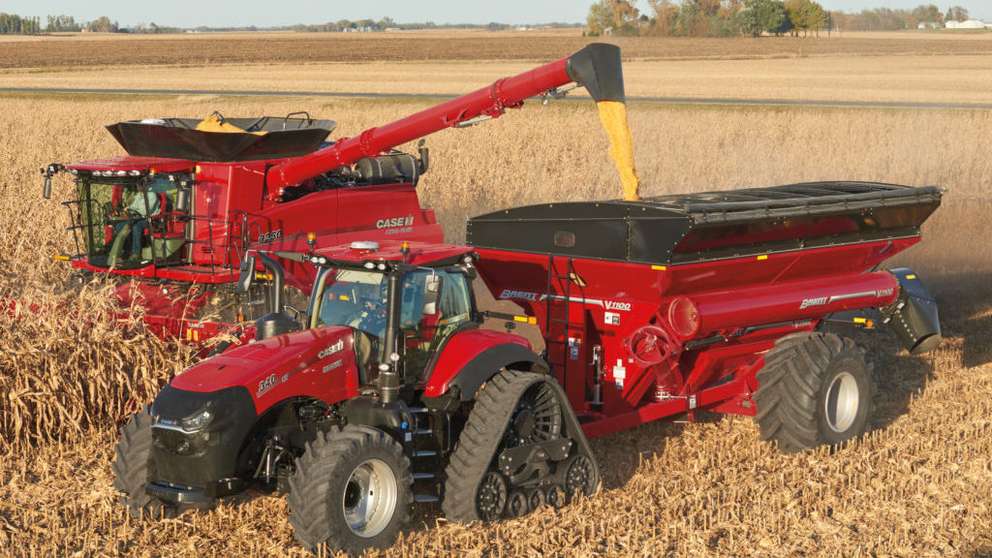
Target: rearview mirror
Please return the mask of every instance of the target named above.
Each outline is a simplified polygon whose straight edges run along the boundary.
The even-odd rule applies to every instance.
[[[254,256],[245,255],[240,265],[240,274],[236,288],[237,292],[244,294],[248,292],[254,280],[255,274],[256,261]]]
[[[442,278],[435,273],[427,276],[425,279],[425,289],[423,314],[431,316],[436,315],[438,310],[437,307],[442,284]]]

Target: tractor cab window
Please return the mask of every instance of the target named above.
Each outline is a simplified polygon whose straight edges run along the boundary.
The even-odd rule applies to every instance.
[[[320,299],[320,304],[317,314],[317,325],[347,326],[380,339],[385,333],[387,314],[387,279],[382,273],[356,270],[343,269],[330,272],[332,275],[325,280],[325,287]]]
[[[408,373],[418,375],[423,371],[431,351],[436,349],[442,340],[464,323],[472,320],[472,311],[469,282],[463,274],[437,270],[420,269],[408,273],[401,283],[399,323],[400,338],[404,344],[405,363]],[[312,309],[313,326],[346,326],[356,330],[355,343],[362,369],[377,361],[379,347],[385,335],[388,315],[388,278],[380,272],[350,269],[328,270],[321,280],[322,292],[313,300],[317,307]],[[440,289],[435,304],[429,305],[428,286],[431,276],[441,278]]]

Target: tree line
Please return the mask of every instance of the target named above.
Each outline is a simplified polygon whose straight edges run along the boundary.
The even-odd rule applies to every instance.
[[[46,26],[42,27],[41,17],[25,17],[13,14],[0,13],[0,34],[38,34],[44,32],[78,32],[84,30],[95,32],[118,32],[120,28],[117,22],[112,20],[106,15],[89,22],[77,22],[74,17],[65,15],[47,16]]]
[[[766,34],[802,36],[823,31],[871,31],[916,29],[920,24],[934,28],[948,21],[964,21],[969,19],[968,10],[959,6],[953,6],[944,13],[934,4],[925,4],[912,9],[868,9],[853,13],[826,10],[816,0],[649,0],[649,13],[641,13],[632,0],[598,0],[590,7],[585,32],[593,36],[605,34],[620,35],[694,36],[712,37],[748,35],[756,37]]]

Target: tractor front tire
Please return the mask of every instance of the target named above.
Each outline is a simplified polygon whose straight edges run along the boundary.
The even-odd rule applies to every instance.
[[[357,554],[368,548],[384,548],[393,545],[400,530],[408,520],[413,499],[411,467],[401,445],[383,431],[365,426],[349,425],[338,431],[319,434],[315,441],[307,446],[302,456],[296,460],[296,470],[291,477],[288,499],[290,518],[296,539],[307,549],[314,551],[324,544],[332,551],[339,550]]]
[[[791,335],[782,339],[765,356],[764,366],[757,376],[759,386],[754,397],[757,408],[756,418],[762,439],[776,442],[784,452],[798,452],[825,444],[835,446],[860,436],[865,432],[871,417],[874,382],[870,365],[866,362],[864,352],[850,339],[831,334],[817,333]]]
[[[145,517],[156,518],[172,516],[176,511],[175,507],[165,503],[146,492],[146,486],[154,475],[154,464],[151,457],[152,445],[152,418],[146,406],[142,411],[132,416],[127,423],[120,431],[120,436],[116,449],[116,458],[112,465],[114,477],[114,487],[123,494],[123,499],[132,517],[139,518]]]

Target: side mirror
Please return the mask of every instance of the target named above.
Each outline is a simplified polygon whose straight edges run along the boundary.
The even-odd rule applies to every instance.
[[[243,294],[248,292],[254,280],[255,272],[256,260],[254,256],[251,256],[247,255],[242,260],[240,266],[240,273],[236,288],[237,292]]]
[[[52,177],[63,169],[62,165],[55,163],[53,163],[41,169],[41,173],[43,177],[43,190],[42,194],[44,199],[48,200],[51,199],[52,187]]]
[[[442,277],[436,274],[431,274],[425,278],[425,289],[423,314],[431,316],[436,315],[438,310],[437,306],[442,286]]]
[[[283,305],[283,312],[291,316],[293,320],[299,323],[304,322],[306,317],[306,313],[290,305]]]

